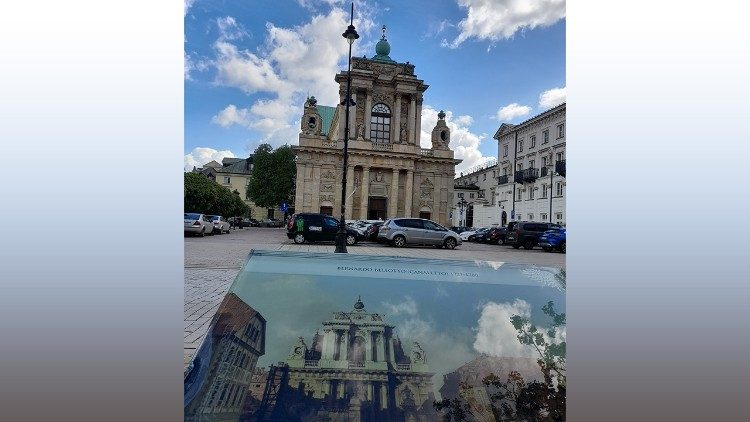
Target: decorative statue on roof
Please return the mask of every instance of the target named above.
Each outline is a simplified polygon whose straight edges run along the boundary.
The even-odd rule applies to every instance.
[[[432,139],[432,149],[448,150],[450,148],[448,147],[450,140],[450,130],[446,123],[445,119],[446,115],[442,109],[438,114],[438,120],[432,132],[431,141]]]
[[[421,346],[418,342],[414,341],[412,345],[411,352],[411,364],[420,363],[426,363],[426,356],[424,351]]]
[[[313,95],[305,100],[304,109],[304,113],[301,122],[301,129],[303,133],[310,135],[321,135],[322,125],[322,120],[316,106],[317,101]]]
[[[298,337],[297,343],[293,346],[290,354],[288,359],[304,359],[307,351],[307,347],[303,337]]]

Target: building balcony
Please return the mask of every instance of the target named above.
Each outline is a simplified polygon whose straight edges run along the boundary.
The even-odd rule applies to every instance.
[[[501,185],[509,183],[509,179],[508,175],[503,175],[498,178],[498,185]]]
[[[523,170],[517,170],[513,175],[513,182],[516,183],[522,183],[524,182],[523,175],[524,175]]]
[[[530,169],[525,169],[520,172],[523,180],[523,182],[534,182],[535,180],[539,178],[539,169],[535,168],[528,168]]]
[[[562,176],[565,177],[566,173],[566,160],[561,160],[556,162],[555,167],[555,171]]]

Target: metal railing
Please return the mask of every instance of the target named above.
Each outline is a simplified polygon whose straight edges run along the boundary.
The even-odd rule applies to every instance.
[[[319,361],[317,360],[305,360],[304,366],[307,367],[318,367],[319,365]]]
[[[429,149],[421,148],[420,151],[420,155],[427,156],[432,156],[434,155],[433,150]]]
[[[498,179],[498,184],[500,185],[509,183],[509,179],[508,175],[500,175]]]
[[[348,367],[351,368],[363,368],[365,367],[365,363],[364,362],[356,361],[349,361],[348,363]]]
[[[372,146],[373,150],[380,150],[391,151],[393,150],[393,146],[392,144],[380,143],[372,143]]]

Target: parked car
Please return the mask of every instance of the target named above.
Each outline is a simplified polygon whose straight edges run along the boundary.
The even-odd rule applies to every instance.
[[[469,241],[469,237],[474,235],[476,233],[476,229],[471,229],[473,230],[467,230],[462,232],[458,232],[461,234],[459,235],[463,242],[464,241]]]
[[[287,227],[287,237],[298,244],[306,242],[325,241],[335,241],[339,228],[340,221],[328,215],[316,213],[300,213],[292,216],[289,220]],[[347,245],[351,246],[357,243],[359,235],[354,229],[347,227],[347,234],[346,241]]]
[[[471,242],[476,242],[486,234],[490,229],[486,227],[485,228],[481,228],[476,230],[473,234],[469,235],[467,240]]]
[[[204,214],[196,213],[184,213],[184,233],[187,234],[196,235],[202,237],[208,234],[213,234],[213,223],[209,220],[208,220]]]
[[[212,215],[208,215],[210,216],[205,216],[213,223],[213,233],[221,234],[226,233],[230,233],[230,225],[228,221],[222,216]]]
[[[262,221],[261,221],[258,227],[262,227],[277,228],[283,227],[284,223],[280,220],[276,219],[266,219]]]
[[[566,229],[562,228],[545,231],[540,237],[538,245],[545,251],[550,252],[554,250],[558,250],[563,253],[567,252],[566,251]]]
[[[507,230],[505,227],[493,226],[488,231],[483,234],[481,239],[478,238],[477,241],[484,243],[495,244],[504,244],[507,232]]]
[[[509,223],[507,229],[506,244],[513,246],[516,250],[522,246],[526,249],[530,250],[539,243],[539,238],[544,231],[560,228],[562,227],[556,224],[543,222],[514,221]]]
[[[257,220],[253,218],[245,218],[241,221],[243,222],[243,227],[258,227],[260,226],[260,222]]]
[[[431,245],[453,249],[457,246],[462,244],[462,240],[458,234],[450,230],[431,220],[416,218],[395,218],[386,221],[380,228],[378,234],[378,239],[398,247],[403,247],[409,244],[416,244]]]

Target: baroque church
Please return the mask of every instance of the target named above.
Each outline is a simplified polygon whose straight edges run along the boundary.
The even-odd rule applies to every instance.
[[[439,419],[433,404],[435,399],[432,380],[434,373],[429,371],[427,353],[418,342],[404,343],[394,332],[396,327],[387,323],[381,314],[368,312],[360,297],[350,311],[333,312],[314,336],[309,346],[301,336],[292,346],[286,361],[270,367],[260,405],[247,420],[256,421],[325,420],[334,422],[383,421],[425,422]]]
[[[346,219],[385,219],[395,217],[418,217],[430,219],[444,225],[450,225],[449,212],[452,205],[455,165],[460,162],[449,147],[450,131],[445,122],[445,114],[441,110],[436,127],[432,131],[431,148],[421,148],[420,141],[423,95],[428,86],[414,74],[415,65],[408,63],[398,63],[390,58],[390,45],[386,39],[384,26],[382,39],[376,44],[376,55],[372,57],[352,58],[351,81],[351,95],[348,150]],[[294,147],[297,155],[297,172],[295,206],[297,212],[318,212],[338,217],[341,209],[341,192],[345,125],[347,72],[343,70],[334,77],[339,86],[340,105],[333,106],[319,105],[314,96],[305,101],[298,146]]]

